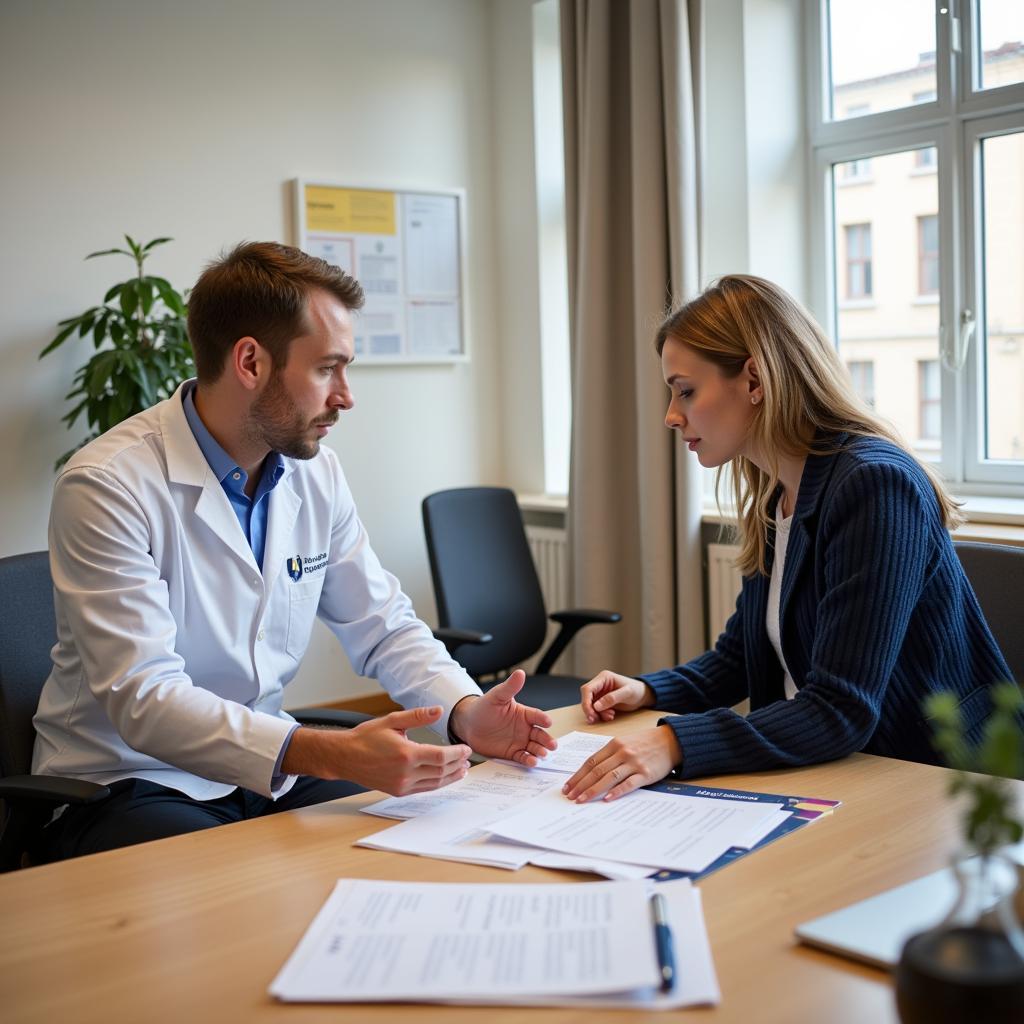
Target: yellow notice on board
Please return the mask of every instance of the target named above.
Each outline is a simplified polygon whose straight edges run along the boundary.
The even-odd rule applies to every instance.
[[[397,234],[396,219],[396,196],[394,192],[307,185],[305,191],[306,231],[324,231],[340,233],[361,233],[383,235],[393,235]]]

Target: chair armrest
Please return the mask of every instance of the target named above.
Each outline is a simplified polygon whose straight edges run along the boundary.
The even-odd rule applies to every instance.
[[[37,775],[7,776],[0,781],[0,799],[15,801],[23,801],[27,800],[55,804],[89,804],[110,796],[109,787],[84,780],[53,776]]]
[[[621,614],[614,611],[595,609],[567,609],[552,613],[548,616],[551,620],[564,625],[575,624],[577,629],[590,624],[611,624],[621,622]]]
[[[549,614],[551,620],[560,624],[561,628],[540,660],[535,670],[538,675],[549,674],[554,663],[563,652],[577,632],[585,626],[593,624],[613,624],[621,621],[621,614],[617,612],[597,609],[568,609]]]
[[[307,707],[288,711],[300,725],[341,728],[352,728],[364,722],[373,720],[374,716],[370,714],[361,712],[327,708]]]
[[[479,645],[490,643],[494,637],[488,633],[443,627],[433,630],[433,636],[444,644],[449,654],[453,656],[456,649],[465,644],[472,644]]]

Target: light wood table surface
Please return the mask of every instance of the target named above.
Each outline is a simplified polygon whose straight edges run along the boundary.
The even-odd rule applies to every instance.
[[[515,883],[594,878],[529,867],[515,872],[354,848],[353,840],[390,826],[391,822],[358,813],[381,794],[366,795],[0,877],[0,1019],[8,1024],[200,1022],[416,1022],[574,1024],[592,1020],[667,1020],[656,1012],[432,1006],[281,1005],[266,990],[339,877]],[[838,811],[737,862],[699,883],[723,1000],[718,1008],[672,1012],[669,1018],[710,1022],[876,1024],[897,1020],[888,974],[800,946],[792,938],[795,924],[942,867],[957,844],[956,812],[945,797],[946,769],[857,754],[841,761],[814,767],[705,780],[712,785],[843,801]],[[608,725],[588,728],[577,707],[554,712],[556,735],[579,728],[620,734],[656,722],[657,714],[644,712]]]

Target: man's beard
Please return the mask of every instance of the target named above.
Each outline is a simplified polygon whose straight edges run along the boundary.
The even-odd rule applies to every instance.
[[[336,417],[310,421],[305,420],[296,404],[285,388],[279,372],[274,371],[270,380],[251,407],[246,428],[247,435],[252,440],[266,445],[273,451],[294,459],[308,460],[316,456],[319,450],[319,438],[309,436],[315,425],[328,425],[336,421]]]

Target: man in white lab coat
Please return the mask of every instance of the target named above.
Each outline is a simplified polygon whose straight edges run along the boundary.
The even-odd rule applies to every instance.
[[[49,539],[59,639],[37,713],[33,772],[85,778],[111,786],[112,796],[93,806],[66,808],[44,831],[43,856],[59,858],[116,847],[338,797],[367,786],[400,795],[443,786],[464,776],[472,750],[531,764],[555,746],[547,714],[515,702],[524,677],[520,671],[484,695],[415,616],[409,601],[373,553],[335,453],[318,442],[353,401],[347,374],[354,355],[352,315],[364,301],[360,284],[337,268],[276,242],[242,245],[204,271],[189,298],[189,331],[199,372],[168,399],[122,423],[85,447],[68,462],[55,484]],[[347,730],[301,728],[282,711],[283,690],[300,665],[316,615],[336,634],[357,673],[377,678],[406,709]],[[455,741],[445,746],[412,742],[404,730],[428,724]]]

